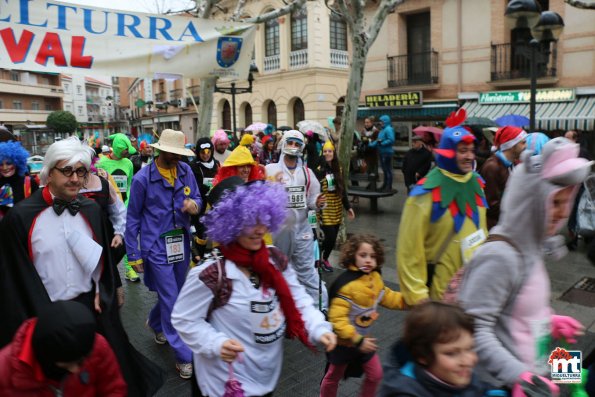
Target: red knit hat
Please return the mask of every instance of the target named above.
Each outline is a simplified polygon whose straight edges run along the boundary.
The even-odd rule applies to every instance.
[[[521,128],[513,126],[505,126],[498,129],[495,135],[494,140],[494,144],[495,148],[504,151],[510,149],[515,145],[520,142],[524,141],[527,137],[527,132]]]

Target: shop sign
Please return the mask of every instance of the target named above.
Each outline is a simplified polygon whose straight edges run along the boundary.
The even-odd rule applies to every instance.
[[[480,104],[498,104],[521,103],[529,103],[531,98],[530,90],[524,90],[522,91],[501,91],[485,92],[480,94],[479,101]],[[576,97],[575,90],[571,88],[554,88],[552,89],[539,89],[536,93],[536,102],[566,102],[575,101]]]
[[[423,105],[422,95],[422,91],[414,91],[410,92],[406,92],[381,95],[371,95],[365,96],[366,107],[372,108],[383,107],[419,107]]]

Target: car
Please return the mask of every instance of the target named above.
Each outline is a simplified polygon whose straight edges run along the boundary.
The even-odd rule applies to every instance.
[[[30,157],[27,160],[27,165],[29,169],[30,174],[35,175],[35,174],[39,174],[42,168],[43,168],[43,164],[44,156],[35,155]]]

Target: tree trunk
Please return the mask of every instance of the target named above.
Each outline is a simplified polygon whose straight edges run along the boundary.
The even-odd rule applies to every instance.
[[[209,77],[207,78],[202,78],[200,81],[199,113],[198,116],[199,120],[198,124],[197,139],[203,137],[210,137],[212,115],[214,96],[214,90],[217,79],[216,77]]]
[[[349,185],[349,169],[355,128],[359,103],[359,98],[361,93],[365,63],[367,56],[367,50],[362,43],[354,43],[360,40],[360,37],[352,38],[352,48],[354,48],[354,52],[352,57],[351,68],[349,79],[349,84],[347,88],[347,93],[344,105],[340,135],[341,136],[338,155],[343,173],[343,176],[346,186]]]

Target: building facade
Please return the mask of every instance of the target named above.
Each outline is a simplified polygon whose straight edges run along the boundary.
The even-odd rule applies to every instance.
[[[372,115],[389,114],[403,137],[418,125],[434,125],[443,121],[451,111],[463,106],[470,117],[485,117],[492,120],[511,113],[529,117],[530,57],[530,29],[513,28],[504,17],[508,0],[417,0],[401,3],[389,16],[368,58],[358,114],[360,118]],[[555,135],[570,129],[595,132],[595,13],[573,7],[560,0],[539,0],[542,9],[554,11],[562,16],[565,26],[559,40],[548,44],[540,43],[536,54],[537,84],[536,130]]]

